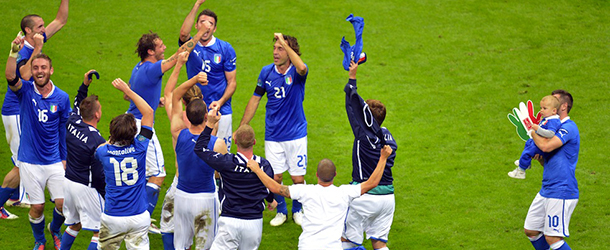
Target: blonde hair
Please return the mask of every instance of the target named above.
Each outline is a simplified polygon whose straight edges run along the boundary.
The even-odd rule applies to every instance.
[[[555,108],[558,112],[560,108],[560,102],[558,98],[552,95],[546,95],[548,96],[544,96],[541,101],[546,103],[547,104],[552,108]]]

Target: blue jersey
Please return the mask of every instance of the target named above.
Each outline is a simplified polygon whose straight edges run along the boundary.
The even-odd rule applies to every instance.
[[[213,37],[211,41],[205,47],[198,43],[190,54],[186,65],[187,75],[189,79],[195,76],[202,71],[207,74],[208,84],[204,86],[198,83],[197,84],[201,89],[204,97],[203,100],[209,106],[213,101],[217,101],[223,96],[227,86],[227,80],[224,72],[231,72],[236,70],[236,54],[234,49],[229,43]],[[231,101],[230,97],[220,109],[220,114],[232,114]],[[179,44],[181,47],[184,43],[179,40]]]
[[[66,159],[66,145],[65,140],[66,132],[65,127],[71,110],[69,96],[63,91],[54,85],[52,85],[52,89],[45,99],[38,93],[34,82],[26,81],[22,81],[22,87],[16,92],[19,102],[19,106],[22,131],[18,153],[18,160],[26,163],[42,165],[48,165],[59,162]],[[47,84],[54,84],[50,82]]]
[[[215,189],[214,170],[194,153],[194,148],[199,134],[193,134],[187,129],[183,129],[180,133],[177,139],[175,149],[179,172],[177,188],[188,193],[214,193]],[[217,138],[213,135],[207,146],[212,151]]]
[[[384,171],[381,179],[378,185],[392,185],[393,181],[392,173],[391,169],[393,166],[396,154],[397,144],[392,135],[386,128],[382,128],[373,117],[370,109],[366,103],[357,92],[356,80],[350,79],[344,90],[346,94],[345,104],[348,118],[355,138],[353,143],[352,162],[353,167],[352,178],[354,182],[361,183],[367,180],[373,172],[376,167],[381,155],[381,148],[385,145],[389,145],[393,150],[392,154],[388,157]]]
[[[101,163],[94,157],[97,147],[106,141],[96,128],[84,122],[79,112],[79,106],[82,100],[87,97],[88,87],[82,83],[75,98],[73,111],[68,119],[66,127],[67,131],[66,139],[67,151],[67,155],[65,177],[71,181],[95,188],[101,196],[105,196],[105,183],[103,169]]]
[[[265,126],[265,140],[270,141],[288,141],[302,138],[307,135],[307,123],[303,108],[303,104],[305,93],[305,84],[308,72],[304,77],[298,74],[294,65],[290,65],[285,74],[280,74],[274,64],[269,64],[262,69],[257,82],[257,86],[254,95],[261,96],[267,93],[268,100],[266,105]]]
[[[163,72],[161,68],[162,59],[155,63],[147,62],[149,61],[140,62],[133,68],[131,77],[129,81],[132,90],[144,99],[155,112],[158,107],[161,94]],[[141,119],[142,115],[133,102],[131,101],[127,113],[133,114],[137,119]]]
[[[19,115],[19,102],[15,93],[7,86],[7,90],[4,101],[2,107],[2,115],[8,116],[13,115]],[[17,65],[16,73],[18,78],[22,78],[20,73],[19,68],[27,63],[27,62],[31,57],[34,50],[34,47],[26,41],[24,41],[24,45],[18,53],[18,57],[16,61]],[[45,43],[47,40],[46,35],[47,34],[43,33]],[[25,80],[33,80],[33,76],[29,79],[22,79]]]
[[[551,115],[553,116],[546,117],[540,120],[539,125],[542,129],[551,131],[554,133],[560,128],[561,124],[561,122],[558,115]]]
[[[563,120],[560,128],[555,135],[560,139],[563,145],[557,149],[549,153],[545,159],[543,174],[542,187],[540,191],[540,195],[547,198],[566,199],[579,199],[579,194],[578,185],[575,176],[575,170],[578,159],[580,144],[580,138],[579,131],[575,123],[567,117]]]
[[[195,153],[210,166],[220,173],[221,177],[221,190],[224,195],[221,202],[222,210],[221,216],[243,219],[260,219],[265,208],[264,199],[269,202],[273,202],[273,193],[269,192],[256,174],[247,167],[247,163],[248,159],[240,153],[234,154],[229,153],[225,154],[216,153],[206,147],[209,143],[212,129],[207,126],[198,139],[195,148]],[[262,169],[269,177],[273,178],[273,170],[269,162],[265,159],[259,156],[254,155],[253,159],[257,161]]]
[[[148,201],[146,191],[146,153],[150,139],[152,138],[152,128],[143,125],[140,134],[135,137],[132,144],[125,146],[118,146],[110,144],[104,144],[97,149],[95,156],[102,163],[105,175],[106,183],[105,209],[104,213],[113,216],[130,216],[140,214],[147,210],[148,206]]]

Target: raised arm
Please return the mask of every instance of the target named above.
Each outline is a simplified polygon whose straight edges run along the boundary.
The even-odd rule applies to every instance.
[[[154,112],[153,110],[146,101],[132,90],[130,88],[122,79],[118,78],[111,83],[115,88],[121,91],[133,101],[135,105],[142,114],[141,125],[151,127],[153,126],[154,118]]]
[[[392,149],[389,145],[385,145],[382,149],[381,151],[381,155],[377,165],[374,171],[371,175],[368,180],[362,183],[361,184],[361,194],[363,194],[376,187],[379,183],[383,174],[384,169],[386,165],[387,159],[391,154],[393,150]]]
[[[161,65],[162,71],[164,73],[176,65],[177,61],[178,54],[179,54],[186,51],[186,52],[190,53],[195,47],[197,43],[203,35],[203,34],[211,29],[210,23],[206,23],[197,33],[194,37],[182,45],[170,58],[163,60]]]
[[[77,94],[74,100],[72,113],[80,115],[80,104],[88,95],[88,88],[91,82],[92,82],[92,78],[89,78],[89,74],[91,74],[96,71],[93,69],[85,73],[84,76],[83,81],[77,92]]]
[[[34,56],[39,54],[43,51],[42,50],[44,43],[44,36],[40,34],[34,34],[33,38],[34,40],[34,50],[31,56],[24,65],[20,66],[19,68],[20,74],[22,79],[27,80],[28,80],[32,77],[31,66],[32,61]]]
[[[194,77],[193,77],[185,82],[174,90],[172,96],[172,105],[171,128],[172,137],[173,135],[176,139],[179,133],[182,129],[186,128],[183,118],[182,112],[183,110],[181,100],[185,93],[198,82],[206,86],[208,82],[206,73],[201,72]]]
[[[169,78],[164,89],[164,96],[166,103],[164,107],[169,120],[171,121],[172,117],[172,100],[173,92],[177,83],[180,73],[182,67],[188,59],[189,52],[181,52],[178,57],[178,61]]]
[[[197,12],[200,7],[205,1],[206,0],[197,0],[193,7],[186,17],[181,27],[180,32],[180,41],[183,42],[187,41],[189,39],[191,30],[193,26],[197,13]]]
[[[18,91],[22,86],[21,80],[17,77],[16,72],[16,59],[18,56],[18,52],[20,49],[22,41],[18,39],[20,36],[18,35],[11,44],[11,49],[7,61],[5,71],[5,77],[8,83],[10,89],[14,92]]]
[[[282,196],[290,198],[290,194],[288,186],[282,185],[278,183],[264,172],[260,167],[258,163],[254,160],[250,159],[247,164],[247,167],[251,169],[259,178],[264,185],[272,192],[276,194],[282,195]]]
[[[48,40],[63,27],[67,22],[69,10],[69,0],[62,0],[59,7],[58,12],[55,19],[45,28],[45,32],[46,34]]]
[[[357,138],[362,138],[367,137],[371,139],[377,138],[383,146],[385,143],[380,125],[376,122],[370,109],[362,97],[358,94],[357,89],[356,73],[357,73],[358,64],[352,61],[350,62],[349,79],[344,89],[346,96],[345,103],[347,116],[354,135]]]
[[[307,72],[307,68],[305,64],[300,57],[287,43],[284,39],[283,34],[281,33],[274,33],[275,38],[279,41],[280,45],[285,49],[290,59],[291,63],[295,66],[296,70],[299,75],[304,76]]]

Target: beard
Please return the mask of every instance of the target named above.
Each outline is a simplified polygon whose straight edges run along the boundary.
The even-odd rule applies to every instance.
[[[50,78],[48,74],[46,76],[41,79],[40,79],[36,77],[35,76],[34,81],[37,87],[42,88],[46,86],[50,81]]]

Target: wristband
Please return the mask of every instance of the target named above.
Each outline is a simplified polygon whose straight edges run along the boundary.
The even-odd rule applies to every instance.
[[[8,85],[10,86],[14,86],[18,83],[19,79],[20,78],[16,77],[15,78],[11,80],[7,79]]]
[[[19,54],[18,55],[19,49],[19,45],[17,44],[12,44],[12,45],[11,49],[9,53],[9,57],[16,58],[17,58]]]

